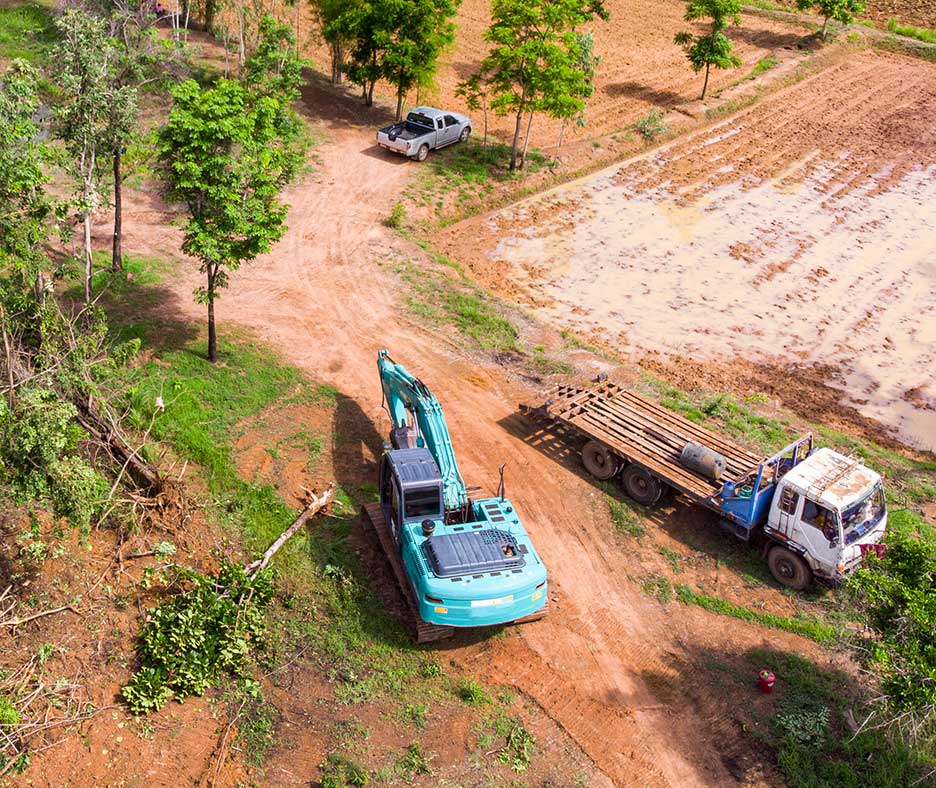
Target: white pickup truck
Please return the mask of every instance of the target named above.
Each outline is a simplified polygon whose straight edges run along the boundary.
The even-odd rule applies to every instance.
[[[467,141],[471,132],[471,123],[469,117],[453,112],[446,112],[435,108],[422,106],[410,111],[404,120],[378,131],[376,137],[378,146],[423,162],[427,157],[430,150],[441,148],[454,143]]]

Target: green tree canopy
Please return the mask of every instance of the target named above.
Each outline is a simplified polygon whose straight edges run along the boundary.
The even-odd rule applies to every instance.
[[[711,66],[726,69],[740,66],[741,60],[733,54],[733,44],[723,33],[729,24],[740,25],[740,0],[689,0],[684,18],[688,22],[711,19],[711,28],[707,35],[695,35],[687,31],[680,32],[675,37],[674,42],[683,47],[694,71],[705,70],[705,78],[700,98],[705,99]]]
[[[886,539],[886,551],[882,558],[870,557],[851,577],[849,583],[850,597],[872,634],[872,640],[858,643],[858,655],[875,676],[882,696],[885,719],[896,722],[917,741],[923,740],[932,745],[936,739],[936,544],[931,540],[919,538],[900,529],[891,529]]]
[[[843,24],[849,24],[854,21],[855,16],[861,14],[865,8],[865,3],[860,0],[797,0],[797,8],[804,11],[814,9],[824,20],[821,31],[822,39],[826,38],[829,19],[833,19]]]
[[[206,286],[195,291],[196,299],[208,306],[209,358],[213,363],[217,358],[214,306],[219,291],[227,284],[229,272],[270,249],[286,230],[285,220],[288,207],[279,201],[280,190],[295,176],[304,158],[297,138],[283,135],[281,103],[273,96],[252,96],[242,82],[221,78],[214,87],[203,88],[190,79],[172,89],[174,104],[167,123],[159,134],[159,155],[168,184],[169,198],[185,205],[187,216],[184,223],[183,251],[199,260],[201,272],[206,275]]]
[[[49,179],[46,168],[52,159],[52,152],[40,138],[40,129],[34,118],[39,102],[36,86],[36,72],[25,61],[15,60],[0,79],[0,271],[7,296],[19,299],[39,278],[45,258],[41,248],[48,237],[55,206],[43,190]]]
[[[574,117],[583,110],[585,100],[593,91],[594,68],[583,68],[582,63],[593,59],[588,51],[592,42],[577,33],[578,28],[596,17],[606,20],[610,16],[601,0],[495,0],[492,4],[492,23],[484,38],[492,47],[482,62],[479,73],[489,87],[490,107],[499,115],[515,115],[510,170],[517,169],[523,119],[527,119],[527,144],[533,115],[539,111],[563,119]]]

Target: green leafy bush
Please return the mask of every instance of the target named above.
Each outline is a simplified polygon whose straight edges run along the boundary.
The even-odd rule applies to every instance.
[[[482,705],[490,702],[490,697],[481,683],[472,679],[464,679],[460,684],[457,690],[458,697],[468,704],[475,705]]]
[[[161,708],[169,698],[202,694],[225,673],[246,676],[250,648],[261,641],[265,632],[264,610],[273,593],[272,576],[267,570],[248,576],[243,565],[223,560],[217,577],[202,575],[192,570],[176,567],[174,582],[185,589],[158,607],[150,610],[138,644],[141,667],[123,690],[123,695],[134,713],[143,713]]]
[[[37,388],[22,388],[12,411],[5,400],[0,400],[0,478],[10,489],[15,499],[20,502],[49,501],[56,515],[66,517],[74,525],[87,528],[107,489],[106,482],[96,471],[76,454],[76,447],[85,434],[73,421],[77,411],[72,404],[62,401],[53,391]]]
[[[668,128],[663,121],[663,112],[657,108],[649,112],[647,116],[637,121],[633,125],[634,129],[648,142],[652,142],[659,136],[667,132]]]
[[[884,697],[884,706],[889,714],[904,721],[921,736],[936,739],[936,617],[936,543],[916,537],[909,529],[889,530],[884,558],[869,557],[849,581],[850,597],[874,636],[872,643],[860,643],[857,654],[875,674]]]
[[[5,726],[14,726],[20,723],[20,717],[19,713],[15,708],[12,703],[7,697],[0,695],[0,725]]]
[[[368,771],[352,761],[340,755],[332,754],[320,766],[323,772],[321,783],[321,788],[360,788],[369,784],[370,780]]]

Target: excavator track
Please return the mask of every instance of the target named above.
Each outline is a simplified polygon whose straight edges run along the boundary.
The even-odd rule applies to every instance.
[[[424,621],[418,614],[418,606],[401,559],[393,541],[389,528],[379,504],[374,503],[363,506],[365,526],[369,525],[376,534],[378,542],[393,571],[405,601],[408,614],[406,623],[408,628],[416,636],[416,642],[421,644],[451,638],[455,631],[454,627],[432,624]]]
[[[425,621],[419,616],[417,602],[413,594],[412,588],[380,505],[376,503],[364,504],[363,511],[365,528],[370,527],[376,534],[378,543],[392,569],[404,598],[408,615],[406,623],[408,628],[415,636],[417,643],[422,644],[452,638],[455,632],[456,627],[432,624]],[[545,617],[549,611],[549,601],[547,596],[545,604],[539,611],[509,623],[516,624],[531,622]]]

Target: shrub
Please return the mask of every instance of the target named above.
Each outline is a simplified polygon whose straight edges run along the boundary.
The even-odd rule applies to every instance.
[[[320,766],[323,772],[321,783],[321,788],[360,788],[369,784],[370,780],[368,771],[352,761],[342,756],[331,754]]]
[[[654,109],[646,116],[633,124],[634,129],[648,142],[652,142],[659,136],[668,132],[668,127],[664,124],[662,111],[658,109]]]
[[[263,571],[249,577],[241,564],[223,560],[217,577],[207,576],[176,566],[174,582],[185,589],[158,607],[150,610],[138,644],[141,667],[122,692],[133,712],[142,713],[159,709],[173,696],[201,695],[225,673],[246,676],[250,647],[260,642],[265,632],[264,609],[273,592],[271,572]]]
[[[464,679],[460,684],[457,691],[457,696],[467,703],[474,705],[479,705],[489,703],[491,699],[481,683],[472,679]]]
[[[406,219],[406,211],[404,205],[398,201],[393,207],[389,216],[384,221],[385,226],[396,230],[400,230],[404,227]]]
[[[18,502],[49,501],[56,515],[68,518],[72,524],[86,528],[107,488],[104,479],[75,453],[79,442],[85,434],[73,421],[77,412],[72,404],[62,401],[53,391],[37,388],[25,388],[20,390],[14,409],[10,410],[6,400],[0,400],[0,477],[9,487]]]

